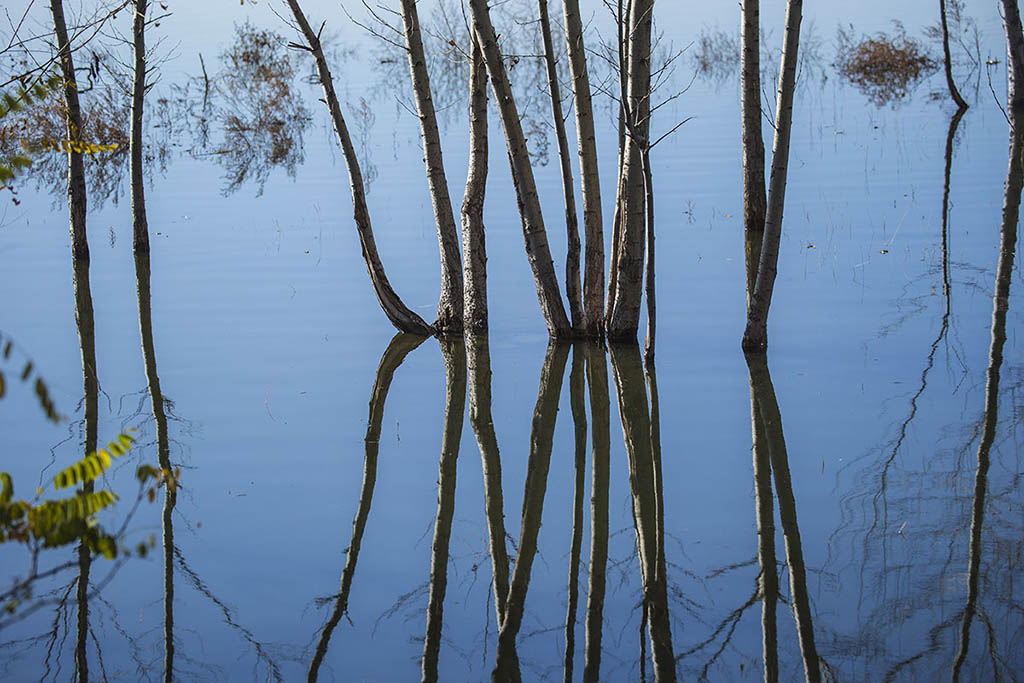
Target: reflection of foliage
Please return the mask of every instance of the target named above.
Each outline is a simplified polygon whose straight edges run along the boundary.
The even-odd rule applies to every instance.
[[[872,37],[862,36],[858,39],[854,36],[852,25],[849,29],[839,28],[837,36],[837,55],[836,62],[840,75],[856,85],[874,103],[878,106],[894,103],[904,98],[918,81],[938,68],[938,63],[919,42],[907,36],[903,26],[895,21],[893,35],[879,33]]]
[[[44,101],[63,81],[58,73],[47,78],[38,80],[27,87],[23,85],[0,94],[0,121],[14,112],[18,112]],[[0,189],[4,189],[20,173],[31,166],[32,160],[27,154],[15,152],[0,154]],[[0,124],[0,140],[7,132],[7,127]],[[22,141],[25,148],[24,152],[28,152],[26,141]]]
[[[249,179],[257,183],[261,192],[273,167],[283,167],[292,178],[303,159],[302,135],[311,117],[294,87],[296,59],[287,51],[284,38],[270,31],[260,30],[247,23],[236,27],[235,42],[221,57],[222,69],[211,79],[204,75],[179,90],[179,103],[187,107],[188,125],[195,141],[194,153],[206,151],[209,140],[211,122],[219,123],[224,137],[212,152],[226,172],[225,193],[233,192]]]
[[[700,75],[718,79],[724,76],[730,75],[740,61],[740,46],[736,34],[719,29],[711,30],[703,29],[701,33],[693,57],[693,61]]]
[[[127,133],[129,112],[126,101],[112,85],[95,86],[95,96],[82,99],[82,132],[72,140],[67,139],[65,108],[62,89],[47,86],[44,92],[38,92],[30,104],[13,109],[0,119],[0,159],[8,160],[20,156],[27,157],[19,163],[21,171],[34,178],[37,188],[47,187],[58,197],[66,192],[67,149],[72,147],[88,154],[86,166],[87,180],[91,196],[101,204],[108,196],[116,203],[120,193],[120,183],[128,149]],[[25,161],[31,161],[31,168]]]

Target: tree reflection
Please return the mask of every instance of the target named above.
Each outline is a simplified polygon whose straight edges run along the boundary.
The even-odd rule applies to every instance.
[[[364,443],[365,451],[363,477],[356,517],[353,523],[353,532],[346,554],[346,562],[342,572],[341,587],[335,598],[334,609],[321,631],[315,653],[307,673],[307,680],[311,682],[318,680],[320,667],[327,652],[333,631],[348,609],[348,602],[359,554],[369,515],[376,481],[380,434],[386,400],[395,372],[405,359],[407,355],[425,341],[425,337],[399,332],[392,340],[381,357],[371,395],[367,428]]]
[[[648,412],[648,394],[639,346],[635,344],[610,345],[610,353],[628,459],[634,524],[641,567],[643,598],[643,614],[648,626],[654,672],[658,681],[672,681],[676,679],[667,594],[666,564],[664,544],[663,499],[661,488],[661,471],[657,395],[653,364],[649,368],[652,411]]]
[[[444,601],[447,585],[447,570],[451,532],[455,504],[456,468],[460,447],[465,408],[467,373],[465,348],[459,339],[441,339],[440,344],[445,367],[446,383],[445,420],[439,466],[438,493],[438,507],[434,525],[434,535],[432,546],[430,585],[422,666],[422,681],[438,681],[438,661],[442,630]]]

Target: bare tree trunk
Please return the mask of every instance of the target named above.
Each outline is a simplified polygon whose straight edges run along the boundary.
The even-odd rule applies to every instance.
[[[334,87],[333,79],[323,52],[318,33],[311,28],[297,0],[286,0],[307,44],[303,47],[313,54],[318,75],[347,166],[353,203],[354,217],[370,279],[379,303],[392,324],[401,331],[427,336],[433,333],[433,329],[418,315],[406,307],[390,285],[377,252],[365,195],[363,180],[357,157]]]
[[[1024,109],[1024,37],[1017,0],[1001,0],[1005,34],[1007,43],[1008,63],[1008,107],[1015,111]]]
[[[557,69],[551,31],[547,0],[538,0],[538,11],[545,57],[549,94],[558,149],[565,207],[567,242],[566,273],[566,294],[569,304],[571,324],[574,331],[581,332],[583,325],[583,309],[580,278],[580,241],[570,154],[561,103]]]
[[[947,85],[951,95],[959,110],[967,109],[968,105],[961,95],[957,88],[953,79],[951,67],[951,57],[949,43],[949,34],[948,29],[946,0],[939,0],[940,9],[941,27],[944,61],[944,68]]]
[[[634,0],[630,17],[628,73],[625,120],[627,131],[622,172],[621,229],[617,262],[611,266],[617,270],[616,283],[611,318],[608,325],[608,338],[614,340],[636,339],[644,284],[646,202],[643,155],[648,143],[650,100],[650,59],[653,0]]]
[[[743,0],[741,8],[742,18],[741,45],[742,64],[741,69],[741,104],[744,219],[747,271],[748,275],[747,302],[748,311],[754,287],[761,243],[763,237],[766,209],[765,168],[765,153],[762,132],[762,117],[760,71],[759,0]]]
[[[467,376],[466,351],[462,340],[441,340],[441,349],[444,360],[446,379],[445,419],[439,467],[438,492],[438,505],[434,528],[426,631],[422,664],[422,681],[438,681],[438,668],[443,619],[443,611],[447,585],[447,569],[455,502],[457,471],[457,461],[460,448],[465,408]]]
[[[600,680],[600,673],[603,615],[608,557],[609,518],[610,444],[610,405],[608,388],[607,362],[605,349],[597,344],[591,343],[586,345],[587,373],[592,420],[591,542],[586,619],[586,637],[583,682],[596,683]]]
[[[571,337],[572,330],[564,308],[549,248],[535,181],[518,113],[487,5],[487,0],[470,0],[474,32],[480,41],[503,127],[521,219],[527,256],[531,266],[543,315],[550,335],[556,338]]]
[[[600,337],[603,330],[604,284],[604,252],[603,223],[596,139],[592,100],[583,35],[583,29],[578,0],[563,0],[567,49],[575,108],[578,149],[580,165],[584,231],[583,302],[583,333],[590,337]]]
[[[473,332],[483,332],[488,326],[487,286],[485,233],[483,219],[483,211],[488,168],[487,75],[483,54],[478,41],[474,35],[471,49],[470,80],[470,153],[466,187],[461,211],[464,278],[463,316],[465,330]]]
[[[800,28],[802,16],[802,0],[788,0],[786,24],[778,95],[776,108],[777,112],[763,244],[761,250],[755,287],[750,303],[746,327],[742,341],[743,349],[749,351],[767,349],[767,320],[776,274],[782,227],[783,211],[786,186]]]
[[[130,139],[130,176],[133,225],[133,248],[135,252],[147,253],[150,249],[145,201],[143,166],[143,147],[142,136],[144,105],[144,99],[147,88],[146,83],[146,61],[145,34],[148,0],[135,0],[135,6],[133,22],[133,45],[134,63],[131,108]]]
[[[50,6],[53,19],[58,52],[63,77],[66,109],[65,120],[68,143],[68,196],[73,257],[77,260],[86,260],[90,258],[86,227],[87,201],[83,158],[80,144],[82,140],[82,118],[71,45],[69,41],[63,7],[62,0],[50,0]]]
[[[656,333],[656,306],[654,203],[653,178],[650,161],[650,149],[648,145],[642,152],[645,204],[645,217],[647,252],[645,280],[645,296],[647,304],[647,332],[645,342],[645,361],[653,364]]]
[[[620,98],[618,112],[618,137],[617,178],[613,220],[607,296],[604,322],[606,330],[611,319],[618,283],[618,265],[621,243],[623,214],[624,176],[623,171],[626,149],[626,112],[629,48],[629,29],[634,0],[618,0],[616,15],[618,71]]]
[[[424,145],[424,158],[438,235],[441,267],[441,289],[438,307],[438,319],[433,328],[440,334],[462,334],[463,287],[459,248],[459,237],[456,227],[443,161],[442,149],[431,91],[416,6],[416,0],[401,0],[401,10],[409,58],[410,71]]]

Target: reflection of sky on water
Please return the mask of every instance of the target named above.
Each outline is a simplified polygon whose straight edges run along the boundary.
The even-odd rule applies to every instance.
[[[899,660],[928,648],[929,628],[963,608],[978,427],[982,415],[1007,148],[1006,124],[984,84],[958,131],[951,177],[950,250],[953,315],[880,500],[878,476],[911,406],[944,312],[940,240],[944,143],[951,106],[927,97],[944,86],[938,73],[897,110],[877,109],[835,77],[798,100],[780,274],[772,316],[771,375],[783,419],[819,652],[844,677],[877,677]],[[164,394],[174,401],[172,459],[185,467],[174,536],[192,574],[179,570],[176,616],[182,670],[203,678],[247,677],[253,670],[258,642],[292,679],[306,670],[327,611],[316,602],[337,592],[361,488],[367,408],[378,362],[393,333],[376,305],[358,252],[344,172],[314,87],[301,85],[314,121],[304,136],[305,161],[294,180],[277,171],[258,200],[247,190],[222,198],[222,170],[213,163],[178,157],[148,188],[155,346]],[[756,577],[749,373],[739,349],[743,299],[738,90],[697,80],[685,95],[660,111],[657,126],[696,117],[654,153],[658,193],[660,341],[658,364],[672,634],[677,655],[712,636],[717,625],[751,596]],[[422,652],[446,385],[438,346],[430,340],[408,356],[395,376],[383,418],[375,493],[346,620],[337,627],[325,665],[338,678],[413,678]],[[487,210],[494,424],[502,455],[506,527],[516,536],[545,340],[495,119]],[[64,211],[26,190],[20,207],[4,206],[0,242],[3,327],[42,370],[73,438],[55,450],[58,463],[71,459],[79,433],[81,374]],[[414,121],[389,92],[374,92],[375,70],[355,56],[339,71],[340,94],[351,106],[366,98],[375,114],[368,153],[379,173],[369,197],[381,255],[397,291],[424,316],[437,304],[437,247]],[[467,419],[458,466],[440,672],[485,679],[495,659],[496,633],[479,454]],[[90,215],[102,439],[121,430],[144,392],[127,201]],[[559,677],[572,516],[573,434],[567,389],[562,392],[541,527],[518,652],[529,677]],[[612,395],[611,530],[602,673],[609,680],[638,677],[640,564],[635,555],[626,453]],[[999,421],[989,477],[993,500],[982,563],[998,575],[1020,551],[1011,542],[1019,500],[1016,423],[1020,376],[1018,267],[1011,290]],[[106,660],[133,671],[133,658],[155,667],[160,649],[159,558],[127,564],[96,611]],[[269,3],[213,6],[201,22],[184,6],[158,28],[181,42],[157,89],[197,72],[199,50],[210,68],[243,18],[286,34]],[[10,382],[0,415],[4,452],[39,456],[4,458],[3,465],[28,491],[64,436]],[[740,621],[711,676],[759,677],[760,626],[755,605]],[[707,25],[732,26],[736,9],[659,3],[662,26],[681,48]],[[836,16],[809,13],[827,46],[839,19],[865,34],[888,29],[889,6],[863,2]],[[556,264],[563,263],[557,167],[538,169]],[[456,202],[460,197],[468,145],[457,122],[446,129],[445,159]],[[779,609],[780,669],[786,680],[802,671],[792,618]],[[988,54],[1004,59],[998,19],[990,6],[976,7]],[[615,154],[607,106],[601,106],[601,157],[607,203]],[[365,41],[331,3],[306,6],[343,37]],[[932,2],[899,9],[910,34],[932,19]],[[956,646],[947,635],[925,670],[947,676]],[[196,575],[252,637],[225,625],[224,611],[188,578]],[[142,430],[140,458],[156,458],[152,424],[130,420]],[[681,672],[699,671],[722,640],[683,661]],[[10,659],[11,674],[38,674],[40,657]],[[916,601],[926,605],[903,622],[883,606]],[[138,534],[160,533],[154,506],[141,512]],[[766,22],[781,24],[781,1],[761,8]],[[584,534],[581,604],[585,599],[589,529]],[[1004,655],[1014,661],[1013,633],[999,633]],[[3,565],[17,567],[16,549],[1,547]],[[45,629],[29,623],[3,640]],[[114,617],[136,644],[116,635]],[[993,76],[996,93],[1005,89],[1001,70]],[[113,482],[131,479],[126,466]]]

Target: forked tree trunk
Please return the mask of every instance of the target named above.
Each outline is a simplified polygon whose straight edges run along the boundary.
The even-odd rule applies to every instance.
[[[503,127],[522,224],[526,251],[533,274],[542,311],[550,335],[555,338],[571,337],[572,330],[564,308],[549,248],[537,190],[524,135],[505,66],[498,45],[486,0],[470,0],[473,28],[480,41]]]
[[[131,201],[133,224],[133,250],[138,253],[147,253],[150,248],[145,204],[142,133],[144,106],[144,98],[146,91],[146,71],[145,32],[148,0],[136,0],[133,21],[133,45],[134,63],[131,108],[130,139],[130,167]]]
[[[550,25],[547,0],[538,0],[538,11],[544,51],[549,93],[560,163],[565,210],[567,241],[566,274],[566,296],[569,302],[571,325],[575,331],[581,331],[583,326],[583,309],[580,278],[580,242],[570,155],[561,103],[559,82]]]
[[[747,305],[748,311],[756,278],[757,266],[764,229],[766,205],[765,177],[764,173],[765,157],[761,119],[762,115],[760,73],[759,20],[759,0],[742,0],[742,10],[741,53],[742,57],[741,83],[742,156],[746,271],[748,275],[747,292]]]
[[[584,231],[583,298],[583,333],[590,337],[600,337],[603,331],[604,299],[604,247],[602,210],[596,139],[591,91],[584,44],[583,29],[578,0],[563,0],[567,49],[575,108],[578,149],[580,165]]]
[[[747,322],[742,341],[743,349],[749,351],[766,349],[767,343],[766,325],[777,269],[787,177],[790,140],[802,6],[802,0],[788,0],[787,15],[778,95],[776,108],[777,112],[764,234],[759,261],[756,282],[748,313]]]
[[[62,0],[50,0],[50,6],[53,19],[59,59],[63,78],[66,110],[65,121],[68,144],[68,198],[73,258],[87,261],[90,257],[87,237],[86,224],[87,202],[83,159],[80,144],[82,140],[82,119],[71,45],[68,36]]]
[[[610,340],[634,340],[637,334],[644,283],[644,270],[646,206],[643,153],[648,143],[650,99],[650,59],[653,0],[634,0],[630,15],[628,65],[625,120],[627,131],[622,171],[621,222],[617,259],[611,266],[617,273],[611,313],[607,331]]]
[[[1017,0],[1001,0],[1005,34],[1007,43],[1008,63],[1008,105],[1013,111],[1024,110],[1024,37]]]
[[[944,60],[944,70],[948,88],[953,99],[957,105],[959,110],[966,109],[968,106],[958,90],[953,79],[951,65],[951,57],[949,43],[949,35],[947,17],[947,4],[946,0],[939,0],[940,10],[940,18]]]
[[[442,149],[431,90],[415,0],[401,0],[401,10],[409,59],[411,77],[423,140],[424,158],[439,242],[441,271],[441,289],[438,307],[438,319],[434,326],[436,331],[443,334],[461,334],[463,327],[463,288],[458,236],[443,161]]]
[[[357,157],[334,87],[333,79],[323,52],[318,33],[311,28],[297,0],[287,0],[288,5],[306,42],[305,48],[313,54],[319,79],[323,88],[325,101],[330,111],[334,128],[339,140],[348,171],[353,202],[354,218],[369,276],[379,303],[392,324],[399,330],[425,336],[432,334],[433,330],[421,317],[406,307],[390,285],[377,252],[365,195],[363,180]]]
[[[488,166],[487,77],[486,66],[479,43],[474,36],[470,56],[470,155],[465,192],[461,210],[464,278],[463,317],[466,332],[483,332],[488,328],[486,253],[483,212]]]

